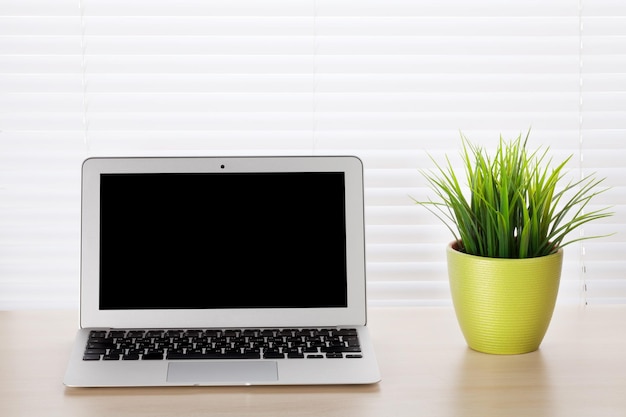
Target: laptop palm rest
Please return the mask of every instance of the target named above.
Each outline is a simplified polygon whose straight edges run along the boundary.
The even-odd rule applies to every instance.
[[[229,361],[187,362],[170,362],[168,367],[167,382],[172,383],[200,384],[207,383],[239,383],[243,384],[257,382],[278,381],[277,363],[274,361]]]

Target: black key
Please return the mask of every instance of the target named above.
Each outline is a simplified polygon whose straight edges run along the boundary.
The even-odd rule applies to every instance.
[[[114,354],[110,353],[103,356],[103,360],[118,360],[120,359],[120,355],[118,354],[112,353]]]
[[[361,358],[363,357],[362,354],[346,354],[346,358]]]
[[[314,339],[310,341],[309,344],[312,347],[324,347],[325,345],[325,343],[320,340]]]
[[[328,346],[345,346],[345,343],[337,338],[332,338],[332,337],[327,339],[328,343]]]
[[[107,349],[102,349],[98,348],[99,349],[86,349],[84,353],[86,355],[92,355],[90,354],[97,355],[105,354]]]
[[[100,360],[100,355],[98,354],[84,354],[83,359],[83,360],[88,361],[96,361]]]
[[[119,341],[119,347],[122,349],[132,349],[136,348],[136,344],[129,340],[124,339]]]
[[[191,349],[193,348],[193,344],[189,342],[185,341],[186,342],[180,342],[176,344],[177,349]]]
[[[199,352],[190,352],[186,353],[178,352],[168,352],[166,358],[169,360],[193,359],[203,359],[205,358],[203,353]]]
[[[349,352],[353,353],[354,352],[359,352],[360,354],[361,350],[360,347],[356,347],[336,346],[332,346],[328,347],[322,347],[321,350],[323,352],[329,352],[333,353],[340,352]]]
[[[356,347],[360,346],[358,338],[353,336],[347,336],[343,338],[344,342],[346,342],[348,346],[351,346]]]
[[[128,353],[121,358],[124,360],[138,360],[140,359],[139,354],[135,353]]]
[[[250,336],[248,339],[249,342],[255,344],[263,344],[264,342],[264,338],[259,336]]]
[[[311,354],[306,356],[308,357],[306,358],[319,359],[324,358],[324,356],[320,354]]]
[[[233,352],[221,353],[188,353],[184,354],[172,352],[167,354],[167,359],[172,360],[202,359],[260,359],[260,355],[258,352],[242,353]]]
[[[142,356],[142,360],[161,360],[164,358],[164,354],[160,352],[151,352],[143,355]]]
[[[226,357],[229,359],[260,359],[260,352],[251,351],[249,352],[239,353],[235,352],[225,353]],[[219,355],[216,355],[215,358],[219,358]]]
[[[89,349],[112,349],[116,347],[117,346],[113,343],[106,342],[104,343],[98,343],[88,342],[86,348]]]
[[[268,343],[269,347],[273,348],[277,348],[289,346],[287,342],[282,340],[282,338],[279,339],[275,338],[268,338]]]
[[[231,337],[230,340],[230,344],[234,347],[244,347],[248,346],[247,341],[246,343],[245,338],[239,337]]]
[[[353,329],[342,329],[334,330],[333,333],[334,336],[357,336],[358,334],[357,330],[352,328]]]
[[[264,358],[267,359],[284,359],[285,357],[285,355],[284,354],[277,351],[265,351],[263,355]]]
[[[205,340],[200,339],[196,341],[195,344],[196,349],[200,349],[210,347],[211,345],[211,343],[206,340]]]
[[[343,354],[339,352],[329,352],[326,354],[326,358],[343,358]]]
[[[215,347],[219,349],[224,348],[230,347],[230,346],[229,342],[224,339],[220,338],[215,338],[212,343],[214,343]]]

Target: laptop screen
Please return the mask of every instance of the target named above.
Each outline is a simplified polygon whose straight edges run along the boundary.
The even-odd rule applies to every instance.
[[[233,173],[104,173],[100,175],[100,257],[99,309],[104,310],[294,308],[347,307],[345,179],[343,172],[288,172],[266,173]]]

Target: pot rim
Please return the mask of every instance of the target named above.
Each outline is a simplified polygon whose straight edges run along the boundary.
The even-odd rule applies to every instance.
[[[545,259],[551,257],[563,257],[563,248],[561,247],[555,252],[551,254],[543,256],[527,258],[503,258],[489,257],[470,254],[458,250],[458,241],[454,240],[448,244],[446,250],[459,256],[471,257],[475,258],[479,258],[495,262],[509,262],[513,261],[518,262],[530,262],[535,261],[539,259]]]

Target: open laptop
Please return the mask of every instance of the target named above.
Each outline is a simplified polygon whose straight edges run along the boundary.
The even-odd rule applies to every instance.
[[[88,158],[82,165],[81,283],[80,326],[64,379],[65,385],[74,387],[293,384],[358,384],[379,382],[380,374],[366,324],[363,183],[363,167],[359,158],[347,156],[305,156],[297,157],[196,157]]]

